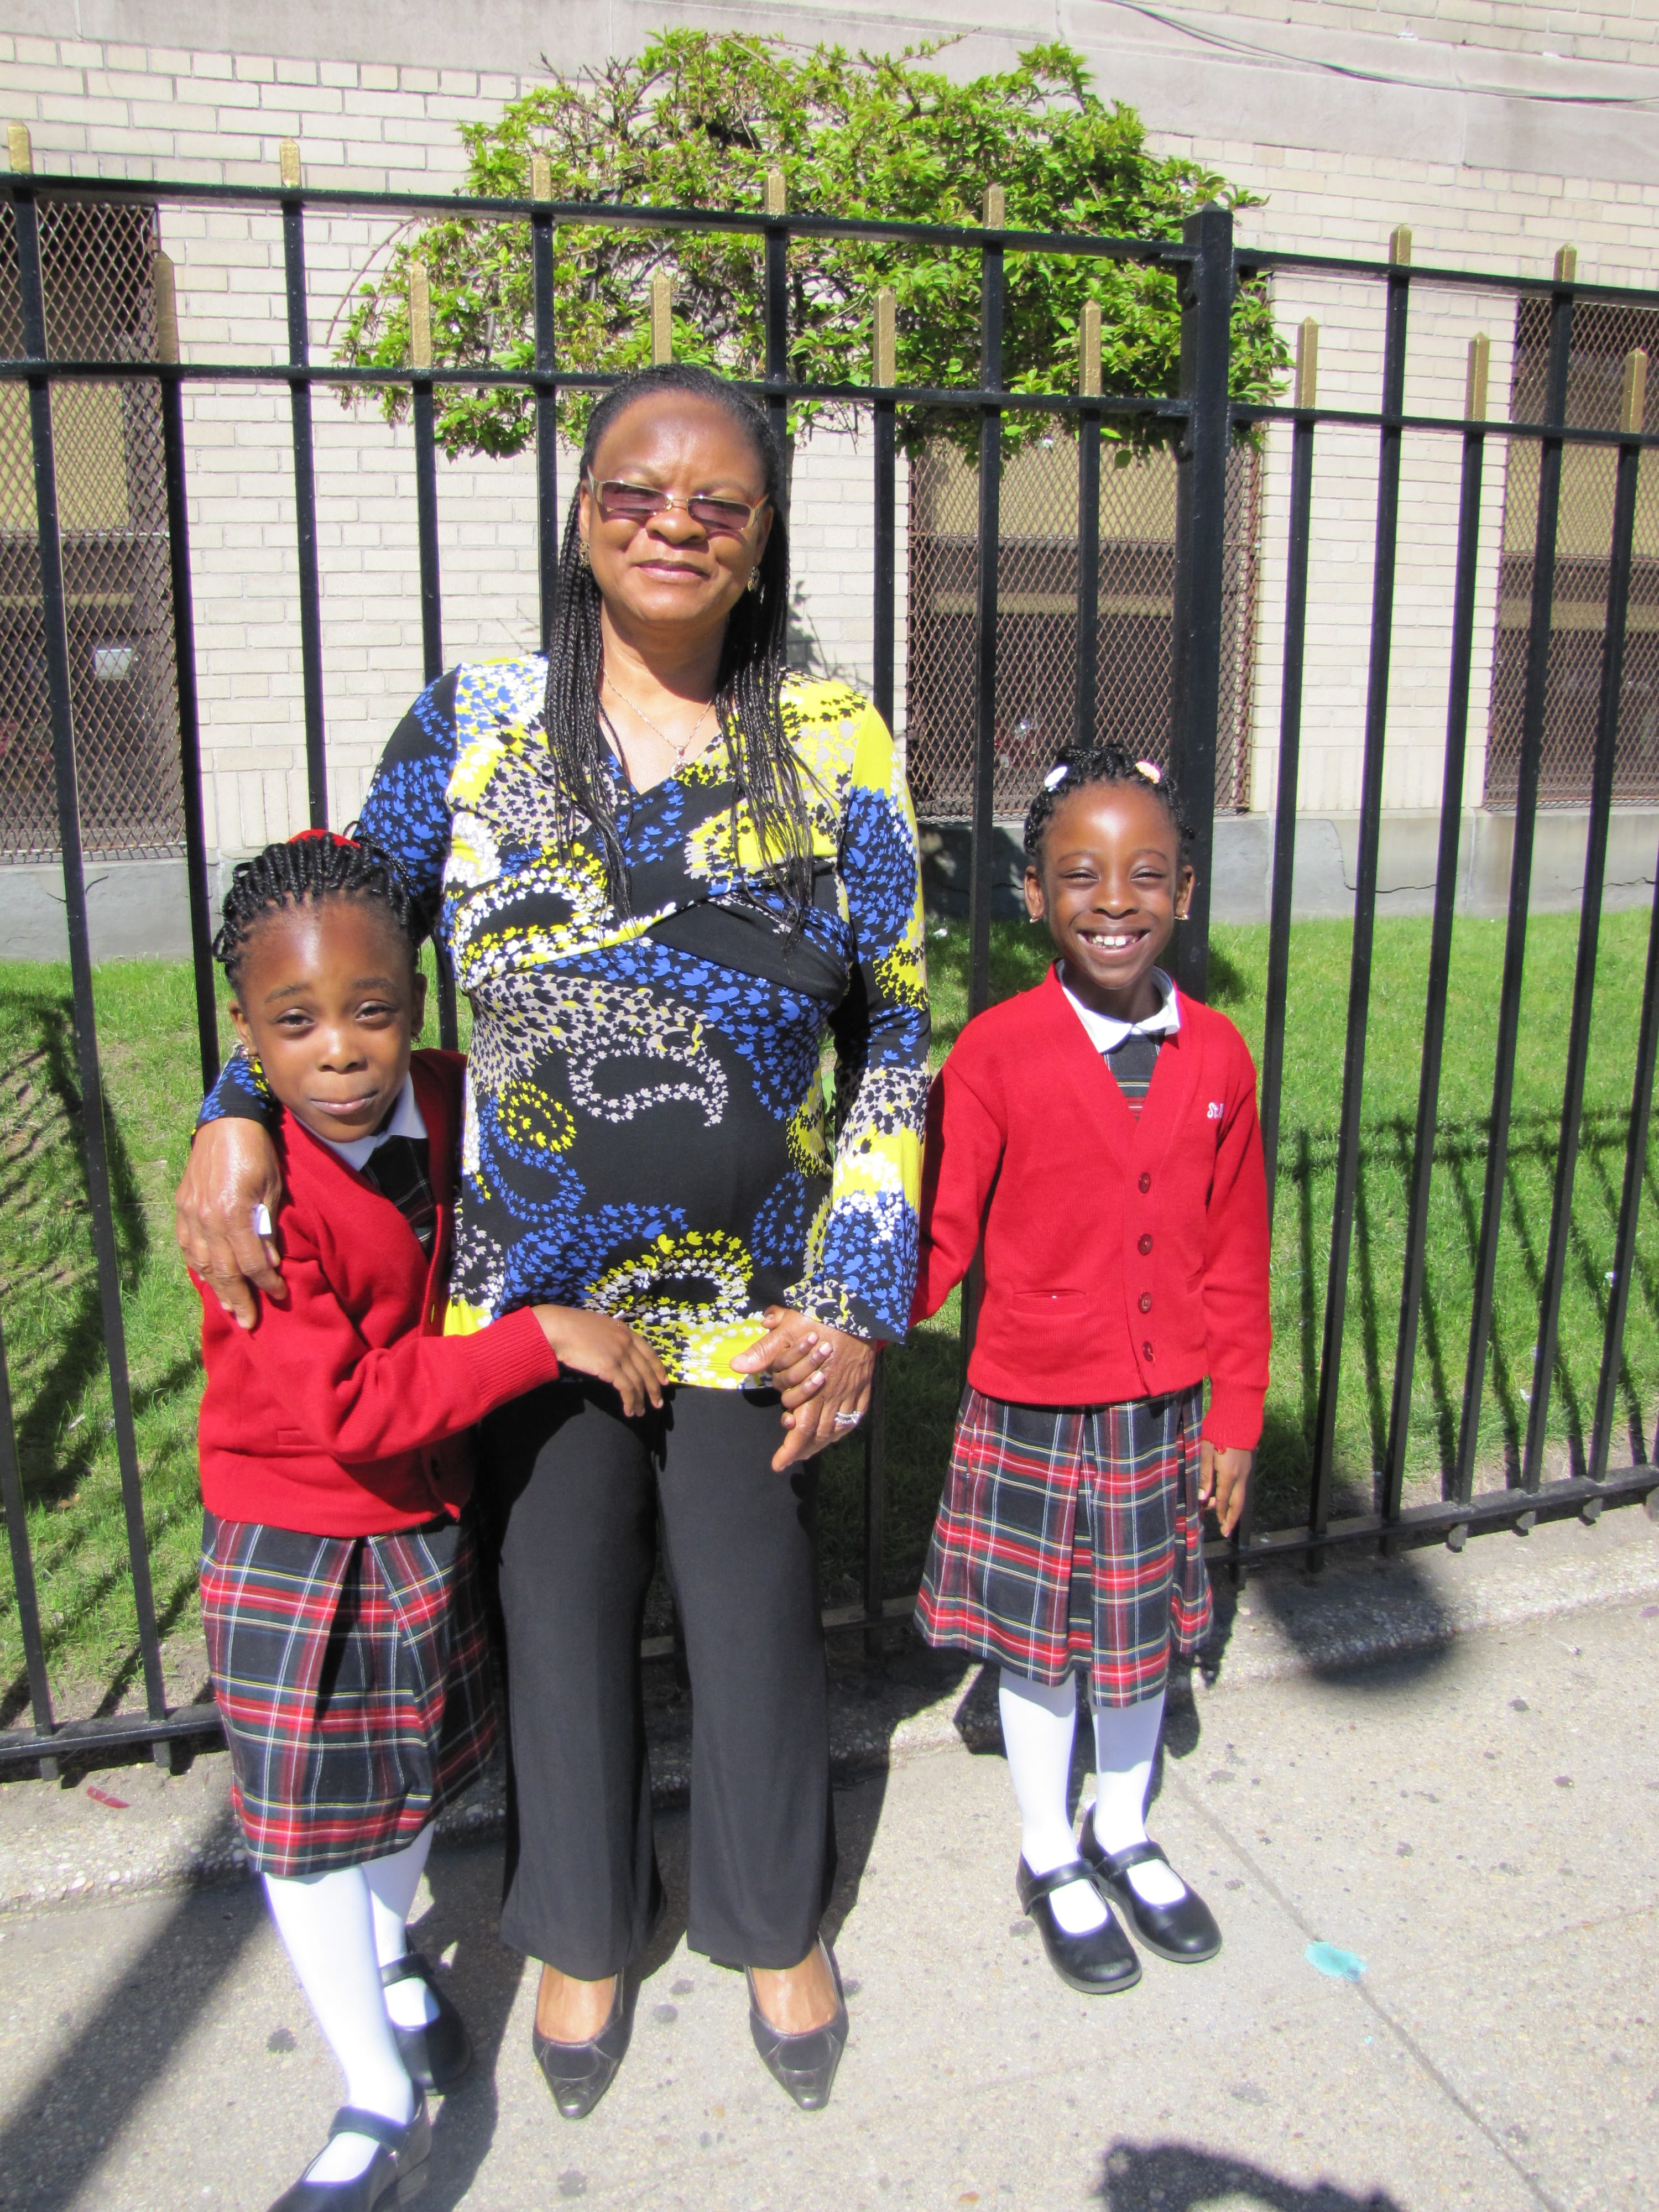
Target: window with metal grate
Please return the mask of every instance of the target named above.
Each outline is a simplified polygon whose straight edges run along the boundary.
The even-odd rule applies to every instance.
[[[184,850],[160,390],[155,382],[53,380],[52,418],[64,565],[83,842],[88,859],[157,858]],[[48,861],[58,851],[43,640],[27,394],[15,382],[0,387],[0,862]],[[54,360],[153,360],[155,356],[153,209],[43,199],[40,207],[42,274],[50,351]],[[0,209],[0,343],[14,359],[22,352],[15,234],[9,207]]]

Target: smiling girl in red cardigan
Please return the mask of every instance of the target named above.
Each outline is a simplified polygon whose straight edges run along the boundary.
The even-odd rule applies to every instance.
[[[283,1297],[264,1298],[252,1328],[240,1328],[203,1285],[205,1387],[198,1434],[205,1518],[200,1594],[210,1673],[231,1754],[235,1808],[282,1938],[348,2086],[325,2149],[271,2212],[372,2212],[428,2154],[425,2091],[453,2087],[471,2056],[465,2027],[405,1932],[438,1811],[479,1776],[495,1735],[487,1639],[467,1507],[472,1471],[463,1431],[509,1400],[572,1367],[613,1385],[629,1418],[661,1401],[662,1370],[649,1346],[614,1318],[552,1304],[519,1310],[468,1336],[442,1334],[465,1066],[459,1054],[411,1050],[425,1000],[413,906],[392,861],[363,842],[319,830],[270,848],[237,869],[215,950],[226,969],[241,1045],[282,1113],[276,1133],[284,1183],[276,1220],[255,1224],[282,1237]]]
[[[1158,963],[1192,893],[1175,795],[1158,769],[1108,747],[1061,755],[1029,811],[1024,835],[1028,912],[1048,925],[1059,957],[1042,983],[969,1022],[935,1081],[928,1106],[920,1269],[912,1322],[934,1313],[981,1252],[984,1278],[966,1392],[917,1611],[927,1640],[1000,1662],[1000,1722],[1023,1826],[1016,1888],[1062,1979],[1085,1994],[1125,1990],[1140,1978],[1139,1960],[1111,1905],[1145,1948],[1181,1963],[1212,1958],[1222,1939],[1208,1908],[1171,1869],[1143,1824],[1173,1642],[1184,1656],[1198,1648],[1212,1622],[1200,1523],[1207,1505],[1230,1533],[1241,1515],[1268,1377],[1268,1224],[1253,1064],[1226,1018],[1181,995]],[[1085,1674],[1094,1714],[1097,1800],[1074,1843],[1067,1795],[1076,1714],[1075,1669]]]

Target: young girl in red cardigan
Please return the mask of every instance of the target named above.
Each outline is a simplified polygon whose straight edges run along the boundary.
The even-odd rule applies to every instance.
[[[200,1462],[205,1515],[200,1594],[210,1672],[231,1753],[235,1808],[284,1944],[348,2085],[327,2145],[272,2212],[371,2212],[428,2154],[426,2091],[453,2087],[471,2057],[465,2026],[405,1933],[438,1812],[479,1775],[495,1735],[487,1644],[467,1504],[472,1478],[463,1431],[503,1403],[573,1366],[615,1385],[630,1416],[661,1401],[662,1373],[652,1350],[619,1322],[548,1305],[515,1312],[473,1335],[443,1335],[448,1243],[463,1109],[460,1055],[411,1049],[424,1007],[412,905],[390,860],[354,839],[312,831],[237,868],[216,948],[234,994],[230,1012],[245,1053],[283,1112],[276,1135],[285,1188],[276,1222],[255,1224],[282,1237],[283,1297],[264,1299],[252,1328],[240,1328],[204,1288]]]
[[[984,1274],[968,1382],[917,1611],[927,1640],[1000,1662],[1000,1720],[1023,1828],[1016,1889],[1062,1980],[1086,1994],[1122,1990],[1140,1978],[1139,1958],[1112,1905],[1141,1946],[1179,1963],[1212,1958],[1222,1939],[1210,1911],[1148,1838],[1143,1820],[1173,1644],[1185,1656],[1202,1642],[1212,1617],[1201,1545],[1206,1506],[1230,1533],[1242,1512],[1268,1375],[1268,1224],[1253,1066],[1242,1037],[1222,1015],[1182,996],[1158,963],[1189,902],[1193,878],[1174,794],[1160,771],[1109,746],[1060,756],[1024,825],[1026,906],[1049,930],[1059,958],[1042,983],[970,1021],[933,1085],[927,1121],[916,1321],[935,1311],[980,1251]],[[1067,1800],[1077,1701],[1074,1670],[1085,1674],[1093,1714],[1097,1796],[1075,1843]]]

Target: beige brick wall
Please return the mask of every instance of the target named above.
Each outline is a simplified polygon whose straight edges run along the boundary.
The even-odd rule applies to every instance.
[[[1659,283],[1659,179],[1627,174],[1628,124],[1609,125],[1609,175],[1554,173],[1551,149],[1586,143],[1542,104],[1509,134],[1531,166],[1486,169],[1464,157],[1478,131],[1437,162],[1419,149],[1389,155],[1388,118],[1358,132],[1315,100],[1238,100],[1239,77],[1184,44],[1178,94],[1139,49],[1103,43],[1131,17],[1091,2],[1059,9],[1055,28],[1088,46],[1104,90],[1139,98],[1158,149],[1199,157],[1268,199],[1240,218],[1243,238],[1285,248],[1380,256],[1394,223],[1412,224],[1418,264],[1543,272],[1563,240],[1577,243],[1585,279]],[[492,115],[531,79],[511,72],[0,33],[0,106],[32,128],[37,165],[85,175],[270,182],[282,137],[300,138],[310,184],[448,191],[463,172],[457,124]],[[210,840],[243,850],[305,818],[289,410],[280,387],[190,386],[187,428]],[[352,810],[387,732],[421,681],[410,434],[318,392],[316,410],[331,805],[338,819]],[[1656,88],[1656,0],[1582,9],[1458,0],[1350,7],[1335,0],[1240,0],[1220,21],[1265,53],[1330,52],[1355,40],[1399,73],[1455,65],[1466,80],[1546,67],[1550,51],[1638,91]],[[1376,437],[1327,428],[1320,435],[1301,805],[1338,809],[1357,802],[1370,624]],[[1406,445],[1386,797],[1391,806],[1437,804],[1445,705],[1457,441],[1413,434]],[[533,641],[537,596],[533,477],[524,459],[439,465],[447,657],[521,651]],[[872,550],[867,452],[821,438],[797,454],[794,517],[801,648],[818,666],[868,683]],[[188,358],[270,362],[286,349],[277,222],[234,210],[166,210],[162,238],[179,268],[182,336]],[[1492,413],[1504,412],[1511,328],[1500,297],[1425,285],[1413,295],[1411,404],[1457,412],[1468,337],[1484,327],[1493,339]],[[1285,328],[1312,313],[1322,324],[1322,398],[1375,404],[1380,368],[1381,288],[1299,275],[1278,279],[1274,298]],[[1267,441],[1253,799],[1269,805],[1275,788],[1286,483],[1285,441]],[[314,358],[325,359],[352,283],[390,239],[390,226],[330,216],[307,224]],[[1480,799],[1504,459],[1490,449],[1468,799]],[[995,66],[1021,33],[1015,10],[962,50],[961,66]],[[870,42],[896,44],[937,9],[871,18]],[[800,7],[788,19],[797,36],[828,10]],[[1304,128],[1326,149],[1286,143]],[[104,0],[102,15],[142,14]]]

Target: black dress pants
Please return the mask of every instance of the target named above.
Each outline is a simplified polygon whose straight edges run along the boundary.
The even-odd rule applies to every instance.
[[[831,1890],[836,1857],[829,1777],[827,1692],[813,1534],[815,1464],[775,1474],[769,1462],[783,1437],[776,1394],[675,1386],[662,1411],[628,1422],[609,1389],[572,1379],[525,1395],[484,1424],[479,1499],[495,1547],[507,1641],[509,1735],[509,1822],[502,1940],[582,1980],[618,1972],[647,1940],[659,1904],[638,1650],[660,1515],[693,1687],[693,1729],[688,1942],[726,1964],[784,1968],[810,1952]]]

